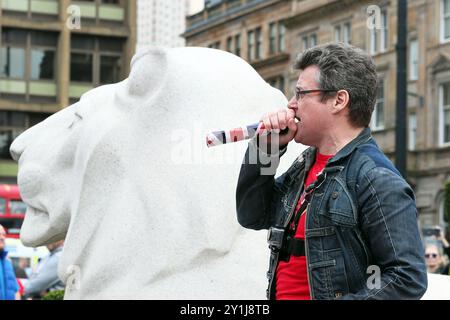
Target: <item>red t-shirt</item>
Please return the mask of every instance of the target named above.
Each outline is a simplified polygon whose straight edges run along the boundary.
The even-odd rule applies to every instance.
[[[280,261],[276,271],[276,300],[310,300],[310,295],[307,272],[306,261],[306,256],[291,256],[288,262]],[[334,155],[323,155],[317,152],[316,160],[309,172],[304,183],[306,187],[315,181],[325,166],[327,162]],[[297,230],[294,237],[305,240],[305,232],[306,212],[303,212],[300,218]],[[305,193],[304,191],[298,202],[295,210],[296,214],[305,198]]]

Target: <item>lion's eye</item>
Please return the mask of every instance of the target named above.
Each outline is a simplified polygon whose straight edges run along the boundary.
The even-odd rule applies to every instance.
[[[69,130],[70,129],[78,122],[84,119],[83,118],[78,112],[75,112],[74,115],[75,116],[72,122],[69,126]]]

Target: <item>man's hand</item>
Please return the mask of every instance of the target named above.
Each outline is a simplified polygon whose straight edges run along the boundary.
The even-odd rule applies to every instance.
[[[295,113],[293,110],[284,108],[274,112],[268,113],[263,116],[260,121],[264,122],[265,129],[269,132],[281,133],[279,131],[288,128],[288,132],[284,134],[279,134],[279,145],[280,149],[284,148],[290,141],[292,141],[297,131],[297,126],[295,122]],[[270,135],[266,138],[268,139],[267,143],[270,143]]]
[[[444,232],[442,228],[443,227],[438,226],[439,230],[440,230],[439,235],[439,236],[435,238],[442,243],[444,247],[444,248],[448,248],[449,247],[449,243],[448,242],[444,236]]]

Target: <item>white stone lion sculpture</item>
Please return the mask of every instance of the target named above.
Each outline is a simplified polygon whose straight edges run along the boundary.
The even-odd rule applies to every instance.
[[[422,300],[450,300],[450,276],[446,275],[432,274],[428,273],[428,288],[426,292],[422,298]]]
[[[288,102],[282,93],[268,85],[249,64],[234,55],[218,50],[202,48],[151,49],[134,57],[129,78],[119,83],[96,88],[83,95],[79,102],[64,109],[20,135],[11,145],[11,154],[19,163],[18,181],[22,197],[28,207],[20,238],[26,246],[40,246],[65,238],[65,245],[59,267],[59,276],[67,284],[65,299],[264,299],[267,282],[265,275],[268,264],[268,251],[264,232],[245,230],[238,225],[235,212],[235,189],[240,167],[247,143],[241,142],[207,149],[204,136],[211,130],[231,128],[256,122],[263,113],[285,106]],[[286,169],[302,149],[293,146],[281,165]]]
[[[18,181],[22,197],[29,207],[21,232],[21,241],[27,246],[40,246],[66,238],[65,245],[59,267],[59,276],[67,284],[65,299],[265,299],[266,280],[265,275],[268,264],[268,251],[265,239],[267,233],[241,229],[236,220],[234,193],[240,166],[247,144],[243,142],[207,149],[205,141],[206,132],[255,122],[264,113],[286,105],[287,101],[281,92],[271,87],[242,59],[222,51],[203,48],[177,48],[164,50],[154,49],[134,57],[129,78],[119,83],[100,87],[85,94],[79,102],[57,113],[20,135],[11,146],[11,153],[19,163]],[[423,299],[449,299],[450,277],[429,275],[429,288]],[[284,172],[301,150],[301,146],[290,145],[277,173]]]

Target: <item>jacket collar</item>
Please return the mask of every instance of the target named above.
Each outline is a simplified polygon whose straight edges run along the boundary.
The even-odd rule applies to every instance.
[[[358,136],[346,145],[340,150],[338,152],[334,157],[330,159],[329,164],[336,162],[346,157],[352,153],[358,146],[367,142],[371,139],[371,131],[369,127],[367,127],[362,130]]]
[[[327,165],[337,162],[351,154],[359,145],[365,143],[371,139],[371,131],[369,127],[365,127],[358,136],[346,145],[340,150],[338,152],[334,157],[329,160]],[[315,162],[315,158],[317,147],[309,147],[305,152],[305,170],[308,172],[311,167]]]

